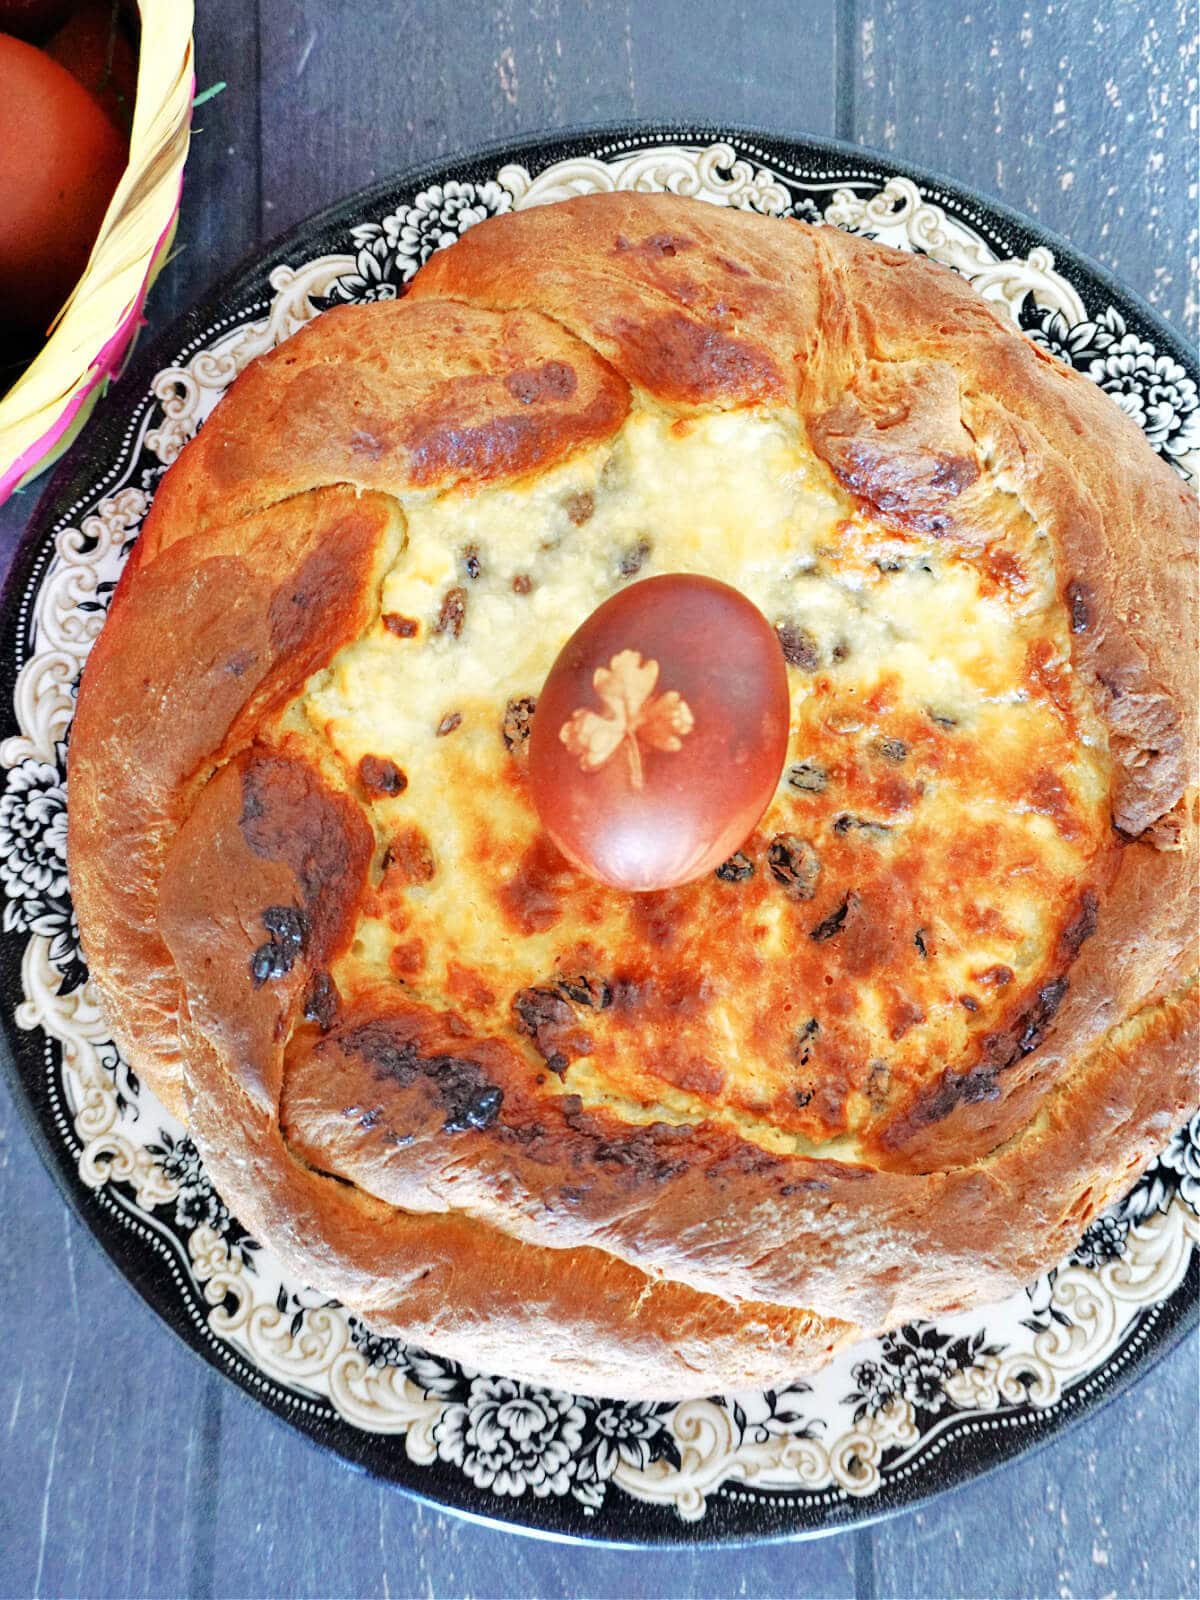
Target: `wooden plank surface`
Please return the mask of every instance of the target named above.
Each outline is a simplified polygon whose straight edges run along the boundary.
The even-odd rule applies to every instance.
[[[206,1518],[202,1480],[207,1465],[206,1396],[219,1383],[144,1306],[70,1214],[36,1156],[6,1091],[0,1113],[0,1286],[0,1347],[6,1354],[0,1386],[0,1595],[134,1595],[190,1592],[193,1543]]]
[[[938,167],[1039,216],[1109,264],[1180,326],[1194,328],[1194,197],[1195,11],[1187,0],[1160,7],[1066,3],[949,5],[936,0],[762,0],[756,5],[698,0],[508,0],[331,6],[324,0],[198,0],[198,83],[229,86],[199,111],[176,256],[154,293],[148,320],[159,327],[258,241],[374,177],[488,140],[603,117],[710,117],[857,139]],[[1193,1339],[1122,1400],[1043,1452],[912,1515],[831,1540],[742,1551],[634,1553],[564,1547],[494,1532],[420,1507],[325,1458],[200,1366],[133,1297],[67,1213],[28,1143],[8,1094],[0,1093],[0,1349],[0,1595],[35,1595],[732,1595],[1195,1596],[1197,1349]],[[30,492],[0,510],[0,561],[5,562],[36,497]]]
[[[957,1595],[969,1600],[998,1600],[1029,1596],[1193,1596],[1200,1586],[1197,1569],[1197,1346],[1194,1338],[1172,1354],[1138,1387],[1039,1453],[877,1530],[872,1539],[872,1592],[879,1596]]]
[[[856,1592],[856,1549],[853,1537],[739,1550],[620,1551],[565,1545],[499,1532],[420,1507],[337,1466],[312,1448],[301,1448],[277,1426],[264,1426],[261,1410],[235,1392],[222,1395],[219,1469],[212,1521],[219,1528],[236,1518],[262,1532],[233,1546],[223,1541],[212,1594],[226,1598],[341,1593],[369,1596],[470,1595],[475,1600],[501,1600],[510,1595],[535,1595],[547,1600],[571,1596],[680,1595],[705,1600],[734,1595],[852,1597]],[[320,1531],[299,1539],[294,1535],[296,1507],[319,1508]]]
[[[338,26],[327,0],[297,0],[285,5],[265,0],[262,7],[263,192],[269,231],[274,232],[368,181],[488,141],[606,118],[706,118],[833,134],[835,119],[835,10],[831,0],[750,0],[698,5],[692,0],[540,0],[499,4],[449,0],[397,6],[392,0],[355,0],[355,27]],[[379,60],[364,62],[365,39],[378,39]]]
[[[1040,0],[1036,5],[1007,0],[857,0],[852,97],[854,139],[955,177],[1039,219],[1109,268],[1195,341],[1197,324],[1196,129],[1197,13],[1194,0],[1152,5],[1125,0]]]

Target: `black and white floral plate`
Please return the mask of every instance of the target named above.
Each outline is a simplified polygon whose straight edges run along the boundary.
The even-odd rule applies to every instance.
[[[1200,411],[1195,360],[1160,320],[1060,242],[990,201],[857,150],[742,131],[678,127],[599,130],[498,149],[379,186],[302,225],[234,276],[152,346],[60,472],[33,519],[6,591],[0,670],[0,877],[5,897],[0,935],[0,989],[12,1076],[34,1134],[65,1192],[121,1270],[189,1345],[277,1414],[344,1457],[441,1504],[528,1530],[633,1543],[755,1538],[827,1530],[896,1510],[1011,1458],[1116,1392],[1195,1322],[1200,1232],[1200,1115],[1179,1132],[1129,1196],[1093,1226],[1070,1259],[1007,1302],[869,1341],[790,1389],[677,1403],[605,1403],[476,1373],[371,1333],[341,1307],[288,1277],[215,1193],[185,1132],[141,1085],[110,1039],[81,957],[66,876],[65,750],[80,671],[160,477],[244,365],[331,304],[395,297],[427,257],[486,216],[600,189],[657,189],[852,230],[934,257],[960,272],[1043,345],[1103,386],[1183,476],[1200,469]]]

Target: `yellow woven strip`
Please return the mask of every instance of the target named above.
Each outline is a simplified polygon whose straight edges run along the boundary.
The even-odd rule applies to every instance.
[[[193,82],[192,45],[193,0],[140,0],[142,35],[129,163],[114,194],[85,270],[43,350],[0,403],[0,473],[46,435],[72,401],[95,383],[95,360],[134,309],[177,209],[180,179],[188,148]]]

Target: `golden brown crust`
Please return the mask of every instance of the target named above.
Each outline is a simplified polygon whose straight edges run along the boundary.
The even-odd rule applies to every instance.
[[[407,300],[374,303],[369,309],[335,308],[323,316],[321,338],[289,341],[252,364],[237,380],[223,403],[223,428],[202,431],[161,486],[143,534],[151,557],[185,530],[196,533],[320,486],[342,484],[392,493],[411,488],[443,489],[457,482],[481,483],[547,469],[566,454],[616,431],[629,407],[628,387],[594,352],[537,312],[501,313],[454,304],[430,306]],[[262,438],[287,439],[287,446],[264,459]]]
[[[114,1026],[132,1060],[172,1110],[181,1110],[177,978],[157,928],[158,891],[167,849],[212,769],[253,738],[257,719],[293,695],[305,678],[360,629],[371,601],[370,574],[380,550],[399,538],[398,509],[392,501],[331,488],[296,505],[276,506],[220,532],[180,537],[150,562],[151,543],[137,546],[112,603],[113,624],[97,640],[79,693],[69,757],[71,885],[89,960]]]
[[[154,1087],[186,1117],[220,1188],[296,1270],[387,1327],[452,1356],[569,1387],[647,1396],[767,1383],[815,1365],[855,1333],[1006,1293],[1053,1261],[1162,1143],[1196,1098],[1196,808],[1194,504],[1138,432],[1091,383],[1048,359],[951,273],[854,238],[662,197],[611,194],[484,223],[426,265],[402,303],[331,313],[247,371],[167,476],[85,675],[71,751],[71,872],[86,948],[118,1035]],[[874,522],[997,566],[1006,518],[1047,538],[1070,627],[1070,668],[1107,732],[1113,764],[1112,819],[1128,843],[1098,836],[1077,898],[1054,908],[1052,946],[966,1058],[898,1080],[847,1149],[759,1144],[728,1120],[634,1125],[550,1081],[581,1043],[594,993],[567,1004],[563,987],[521,991],[507,1036],[468,1020],[494,998],[468,965],[451,971],[443,1005],[377,982],[340,996],[333,978],[364,913],[388,915],[436,871],[419,827],[383,837],[377,806],[405,781],[383,750],[347,767],[280,718],[300,687],[380,617],[382,574],[406,535],[398,496],[538,477],[620,429],[632,397],[686,420],[717,409],[799,410],[815,454]],[[845,895],[830,871],[800,958],[813,964],[831,926],[839,982],[873,981],[912,948],[906,883],[881,871]],[[536,842],[500,897],[519,936],[533,939],[562,917],[561,865]],[[671,951],[676,901],[648,896],[635,917],[644,951]],[[677,1000],[657,979],[636,990],[668,1055]],[[1049,769],[1030,793],[1067,838],[1082,826]],[[1032,644],[1029,670],[1074,728],[1070,683]],[[827,1083],[826,1129],[868,1082],[866,1062]],[[671,1082],[719,1105],[720,1073],[689,1057]],[[450,589],[433,632],[458,635],[467,591]],[[903,814],[915,790],[885,773],[873,794]],[[888,1001],[895,1040],[920,1010],[898,990]],[[421,971],[421,951],[395,946],[393,972]],[[381,626],[400,641],[420,627],[399,615]]]
[[[787,400],[796,391],[798,358],[820,325],[813,264],[815,234],[799,227],[769,232],[741,223],[739,214],[656,197],[617,193],[520,214],[521,248],[514,254],[509,231],[486,222],[463,238],[464,249],[432,256],[409,290],[410,299],[427,302],[463,301],[497,307],[535,307],[599,351],[624,377],[663,404],[679,411]]]
[[[1168,464],[1149,450],[1139,429],[1089,379],[1059,363],[1027,339],[1015,338],[999,316],[962,279],[922,257],[900,256],[828,229],[819,235],[838,272],[838,291],[853,308],[886,271],[888,293],[869,295],[870,312],[859,315],[861,351],[893,362],[911,358],[915,347],[951,356],[958,371],[962,425],[1056,547],[1063,586],[1081,623],[1073,637],[1075,662],[1100,701],[1120,766],[1113,819],[1123,832],[1135,837],[1175,806],[1196,772],[1192,646],[1197,634],[1195,581],[1196,511],[1194,498]],[[954,520],[968,523],[971,511],[960,503]]]

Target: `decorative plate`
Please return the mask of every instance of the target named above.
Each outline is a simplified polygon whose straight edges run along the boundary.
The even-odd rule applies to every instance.
[[[65,753],[79,673],[160,477],[244,365],[331,304],[396,297],[426,258],[486,216],[599,189],[660,189],[851,230],[934,257],[960,272],[1048,349],[1101,384],[1183,476],[1200,471],[1200,411],[1195,360],[1160,320],[1060,242],[990,201],[851,148],[711,128],[623,128],[513,145],[378,186],[300,226],[225,283],[150,348],[53,484],[27,534],[6,589],[0,673],[0,878],[4,891],[0,960],[10,1072],[34,1136],[71,1202],[137,1290],[194,1350],[278,1415],[353,1462],[445,1506],[537,1532],[637,1543],[765,1537],[834,1529],[909,1505],[1020,1453],[1116,1393],[1195,1322],[1200,1238],[1200,1115],[1178,1133],[1128,1197],[1093,1225],[1074,1254],[1010,1301],[968,1314],[906,1327],[843,1354],[821,1373],[788,1389],[677,1404],[601,1402],[476,1373],[372,1333],[337,1304],[288,1277],[231,1214],[208,1180],[189,1137],[140,1083],[109,1038],[81,956],[67,882]]]

